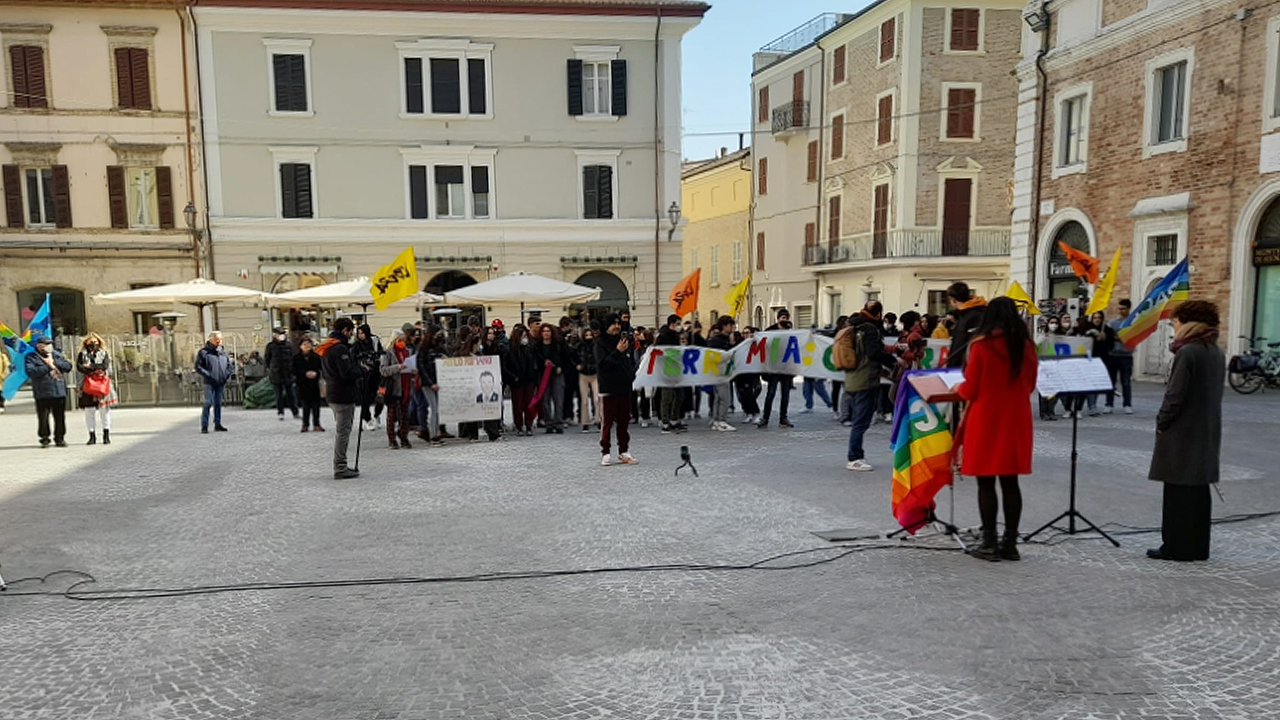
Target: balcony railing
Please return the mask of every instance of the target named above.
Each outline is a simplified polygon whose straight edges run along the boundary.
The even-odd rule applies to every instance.
[[[772,109],[772,133],[776,135],[793,132],[807,128],[810,121],[810,103],[806,101],[793,101]]]
[[[822,35],[837,26],[848,16],[836,13],[825,13],[817,16],[762,47],[759,52],[766,53],[790,54],[813,43]]]
[[[883,233],[866,233],[847,238],[835,245],[811,246],[804,248],[804,264],[808,266],[883,259],[944,257],[1000,257],[1009,255],[1011,234],[1009,230],[996,229],[992,230],[973,230],[964,232],[933,230],[896,230]]]

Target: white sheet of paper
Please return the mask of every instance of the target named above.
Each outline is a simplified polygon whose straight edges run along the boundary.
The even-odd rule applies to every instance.
[[[1061,393],[1089,393],[1110,391],[1113,387],[1110,375],[1102,359],[1089,357],[1072,357],[1059,360],[1042,360],[1039,365],[1037,389],[1042,396],[1051,397]]]
[[[411,355],[406,358],[401,371],[401,374],[407,374],[416,373],[417,367],[417,355]]]
[[[964,382],[964,373],[962,369],[957,368],[937,374],[949,389],[953,389]]]

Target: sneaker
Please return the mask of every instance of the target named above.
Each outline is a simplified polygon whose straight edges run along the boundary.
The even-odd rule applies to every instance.
[[[438,439],[428,441],[428,444],[433,447],[441,447],[446,445],[442,440]]]
[[[846,465],[846,469],[850,471],[869,472],[874,470],[873,466],[863,460],[860,459],[847,462]]]
[[[851,428],[852,426],[852,422],[848,420],[846,420],[841,422],[841,426],[845,428]]]
[[[810,414],[813,412],[812,408],[805,408],[801,410],[800,409],[799,414]]]
[[[407,438],[402,438],[404,439],[400,439],[400,447],[403,449],[411,449],[411,444]]]
[[[201,429],[201,433],[204,434],[208,434],[209,431],[207,427],[202,427]]]
[[[664,422],[661,426],[661,434],[670,434],[672,431],[672,426]]]
[[[1088,416],[1091,417],[1097,417],[1103,414],[1099,411],[1095,409],[1096,410],[1091,410],[1088,412]]]
[[[228,432],[227,428],[223,426],[215,426],[215,429],[214,427],[215,432]]]
[[[399,444],[394,440],[390,440],[389,443],[389,449],[399,449]]]
[[[770,422],[766,419],[762,419],[756,424],[757,428],[762,429],[767,429]]]
[[[610,454],[603,454],[601,457],[601,466],[605,467],[612,466],[613,462]]]
[[[643,428],[648,428],[652,425],[651,424],[649,420],[641,420],[640,423],[640,427]]]
[[[786,419],[779,420],[779,427],[788,428],[794,428],[794,425],[790,421]]]
[[[629,453],[619,453],[618,459],[621,464],[638,464],[638,460],[637,460]]]
[[[720,431],[725,432],[736,432],[737,428],[733,426],[726,422],[719,422]]]
[[[478,443],[482,440],[478,437],[474,437],[469,439],[469,443]]]
[[[886,423],[892,423],[893,419],[892,413],[884,413],[880,418]]]
[[[1109,406],[1105,406],[1101,413],[1108,415],[1113,414],[1113,407]]]
[[[359,477],[360,474],[358,470],[350,469],[343,469],[334,472],[333,479],[351,479]]]
[[[1124,413],[1127,415],[1131,415],[1134,413],[1133,408],[1129,406],[1125,406],[1124,409]]]
[[[278,413],[278,419],[279,421],[283,421],[285,418],[284,414],[282,413]]]
[[[582,428],[582,433],[585,434],[591,433],[592,431],[591,427],[588,425],[583,425]]]
[[[38,442],[42,448],[48,448],[51,444],[51,440],[47,439],[42,439]]]

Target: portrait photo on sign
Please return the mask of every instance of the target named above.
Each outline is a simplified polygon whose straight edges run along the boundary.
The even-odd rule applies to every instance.
[[[493,403],[497,403],[501,402],[501,394],[498,388],[496,377],[492,372],[485,370],[480,373],[477,384],[478,390],[475,401],[478,404]]]

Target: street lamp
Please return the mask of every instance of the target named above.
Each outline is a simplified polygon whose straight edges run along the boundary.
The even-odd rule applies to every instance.
[[[668,209],[667,213],[670,220],[671,225],[668,232],[668,241],[672,240],[681,218],[681,210],[677,203],[673,201]]]

